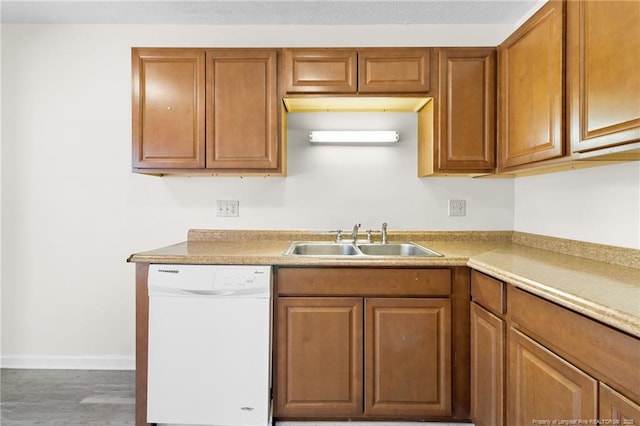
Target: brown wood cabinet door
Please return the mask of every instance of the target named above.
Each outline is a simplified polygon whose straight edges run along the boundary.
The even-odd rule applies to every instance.
[[[520,426],[531,425],[537,420],[550,420],[597,419],[597,381],[515,329],[511,328],[508,337],[509,341],[507,421],[507,425]]]
[[[552,1],[544,6],[499,47],[499,169],[560,157],[565,154],[563,132],[564,60],[564,2]]]
[[[363,49],[358,52],[358,91],[362,93],[410,93],[414,92],[425,93],[430,91],[431,69],[431,48],[385,48],[383,49]]]
[[[490,173],[495,169],[496,128],[496,50],[492,48],[450,48],[439,50],[440,77],[439,90],[439,139],[436,149],[438,172]]]
[[[569,113],[569,131],[573,151],[585,151],[640,140],[640,1],[569,1],[567,7],[567,69]]]
[[[276,366],[276,381],[275,408],[277,416],[286,417],[342,417],[362,414],[363,326],[363,300],[359,298],[279,298],[277,303]]]
[[[640,406],[601,382],[599,388],[599,411],[601,424],[634,425],[640,425]]]
[[[365,415],[370,416],[405,418],[422,418],[432,416],[451,416],[451,366],[450,362],[451,350],[451,308],[449,299],[435,299],[373,298],[366,299],[365,318]]]
[[[471,419],[476,426],[502,426],[504,422],[504,368],[505,322],[473,302],[471,308],[471,392]]]
[[[206,82],[207,104],[207,169],[259,171],[277,170],[279,166],[277,74],[277,51],[269,49],[221,49],[206,51],[207,75]]]
[[[286,49],[284,53],[284,90],[288,93],[357,93],[357,51],[352,49]]]
[[[132,131],[133,169],[164,168],[203,168],[205,164],[205,60],[204,51],[199,49],[147,49],[133,48],[132,53]]]

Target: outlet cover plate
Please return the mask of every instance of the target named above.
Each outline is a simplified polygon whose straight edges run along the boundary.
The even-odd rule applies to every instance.
[[[466,200],[449,200],[449,216],[466,216]]]
[[[216,216],[221,217],[239,217],[239,201],[233,200],[217,200],[217,212]]]

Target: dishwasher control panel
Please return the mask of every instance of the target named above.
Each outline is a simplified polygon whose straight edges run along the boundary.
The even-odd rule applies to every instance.
[[[264,287],[266,283],[270,283],[270,268],[265,269],[263,268],[245,267],[237,268],[225,267],[216,271],[213,284],[213,289],[224,290],[245,290],[254,288],[258,289]]]
[[[270,297],[272,277],[271,266],[254,265],[177,265],[151,264],[149,268],[148,281],[149,295],[158,295],[162,294],[212,296],[223,295],[232,296],[259,295]]]

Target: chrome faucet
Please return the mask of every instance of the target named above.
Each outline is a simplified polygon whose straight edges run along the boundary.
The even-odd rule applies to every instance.
[[[382,239],[381,243],[383,244],[387,244],[388,243],[387,238],[387,223],[385,222],[386,223],[382,223]]]
[[[358,231],[361,225],[360,223],[356,223],[353,228],[351,238],[352,236],[352,241],[355,243],[357,241]]]

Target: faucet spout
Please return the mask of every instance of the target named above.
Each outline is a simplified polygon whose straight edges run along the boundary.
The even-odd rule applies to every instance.
[[[386,223],[382,223],[382,239],[381,243],[383,244],[387,244],[388,243],[387,238],[387,223],[385,222]]]
[[[358,231],[361,225],[360,223],[356,223],[353,228],[351,238],[352,236],[352,241],[355,243],[357,240]]]

